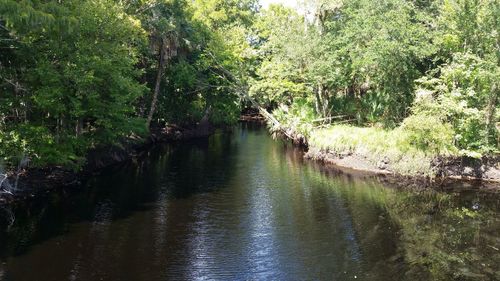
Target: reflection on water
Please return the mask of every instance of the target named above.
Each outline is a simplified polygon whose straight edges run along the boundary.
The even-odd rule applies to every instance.
[[[167,145],[155,148],[143,159],[110,169],[100,176],[93,178],[77,192],[56,194],[1,213],[14,212],[16,219],[10,228],[8,215],[4,216],[0,233],[0,280],[345,280],[500,280],[500,193],[457,188],[444,192],[395,188],[382,184],[380,179],[350,175],[303,160],[300,151],[270,138],[264,130],[250,125],[243,125],[232,133],[179,145]]]

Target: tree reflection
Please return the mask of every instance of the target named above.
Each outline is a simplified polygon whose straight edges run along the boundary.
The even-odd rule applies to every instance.
[[[349,203],[353,219],[358,222],[367,223],[366,215],[355,211],[357,203],[374,204],[384,210],[394,225],[399,228],[399,249],[407,267],[405,275],[408,280],[500,280],[500,240],[498,236],[500,228],[498,194],[481,192],[472,200],[457,192],[443,192],[432,189],[418,189],[410,188],[398,189],[380,185],[376,180],[371,180],[371,184],[361,183],[353,180],[349,185],[347,177],[331,177],[326,175],[339,172],[322,168],[320,173],[316,167],[308,169],[309,176],[315,180],[318,184],[331,186],[334,191],[340,193]],[[365,232],[357,235],[366,236]]]

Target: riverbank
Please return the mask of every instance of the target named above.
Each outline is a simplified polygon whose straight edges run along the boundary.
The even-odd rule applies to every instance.
[[[382,175],[391,175],[403,179],[414,181],[436,182],[449,179],[458,180],[473,180],[500,184],[500,155],[492,155],[476,157],[467,156],[444,150],[439,152],[422,150],[403,142],[403,132],[387,132],[382,130],[369,128],[361,128],[345,125],[326,128],[312,129],[305,133],[292,127],[271,128],[272,134],[278,134],[289,139],[295,144],[305,147],[305,158],[353,170]]]
[[[199,138],[206,137],[214,133],[216,128],[208,124],[200,124],[189,126],[181,126],[170,124],[163,127],[152,128],[148,137],[142,138],[136,136],[132,136],[121,141],[118,145],[99,147],[88,152],[86,159],[86,164],[78,171],[62,166],[36,167],[29,167],[14,171],[7,172],[8,178],[11,182],[18,182],[16,190],[10,191],[4,190],[0,195],[0,204],[11,203],[20,200],[25,200],[39,194],[49,192],[56,189],[80,185],[83,179],[91,175],[99,174],[103,169],[123,162],[135,158],[140,157],[152,147],[157,144],[169,142],[175,142]]]
[[[293,129],[281,127],[279,131],[275,129],[272,133],[290,139],[295,145],[304,148],[304,158],[331,165],[348,173],[355,173],[359,172],[368,174],[389,176],[390,179],[396,179],[401,183],[418,183],[427,186],[437,182],[442,182],[448,180],[477,180],[496,185],[500,184],[500,172],[499,163],[500,157],[486,157],[478,158],[452,156],[431,158],[419,158],[412,154],[405,155],[396,159],[383,153],[370,153],[369,149],[353,148],[353,141],[342,150],[337,146],[327,146],[323,140],[323,145],[311,136],[307,137]],[[162,128],[152,129],[150,135],[146,138],[131,137],[124,140],[120,145],[101,147],[93,150],[88,153],[86,164],[79,172],[60,166],[22,169],[19,173],[10,172],[9,176],[12,182],[18,176],[19,187],[17,192],[0,194],[0,203],[8,203],[29,198],[55,189],[75,186],[79,186],[86,177],[100,173],[104,168],[121,163],[127,160],[139,157],[145,153],[153,146],[160,143],[180,141],[208,136],[214,133],[215,128],[207,125],[199,126],[183,127],[175,125],[169,125]],[[255,114],[248,114],[241,117],[240,122],[255,122],[263,124],[263,118]],[[401,169],[402,165],[406,165],[406,170]],[[334,142],[325,142],[330,145]]]
[[[500,183],[500,169],[498,168],[499,158],[485,157],[478,159],[463,156],[461,157],[451,157],[435,158],[429,162],[421,163],[424,165],[428,165],[434,173],[433,178],[423,174],[417,174],[411,175],[399,173],[395,165],[385,158],[376,163],[372,162],[369,156],[365,155],[352,153],[340,154],[326,150],[324,150],[311,146],[304,156],[307,158],[313,160],[335,165],[340,167],[377,174],[388,175],[394,175],[409,178],[418,178],[432,181],[445,179],[468,180],[479,180],[494,183]]]

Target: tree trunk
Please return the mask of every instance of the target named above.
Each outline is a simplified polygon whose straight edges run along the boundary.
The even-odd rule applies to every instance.
[[[486,111],[486,127],[487,131],[486,138],[486,143],[490,145],[490,138],[492,131],[496,129],[497,128],[492,128],[497,124],[493,124],[494,122],[494,118],[495,114],[498,95],[498,89],[496,84],[495,83],[492,87]]]
[[[78,118],[76,122],[75,130],[75,134],[77,138],[78,137],[82,134],[83,126],[83,120],[82,118]]]
[[[324,85],[322,83],[318,83],[316,94],[316,104],[317,109],[316,110],[318,114],[322,117],[328,117],[329,113],[328,92],[324,89]]]
[[[329,106],[329,94],[327,88],[326,90],[322,83],[321,86],[321,91],[322,103],[323,109],[322,107],[323,113],[322,111],[323,117],[330,117]]]
[[[320,93],[319,94],[320,88],[318,84],[318,87],[316,91],[315,92],[315,109],[317,114],[321,115],[321,109],[319,108],[322,108]]]
[[[149,128],[156,109],[161,82],[163,75],[164,68],[165,62],[164,55],[165,57],[164,50],[164,43],[163,41],[160,47],[160,57],[158,63],[158,67],[157,74],[154,91],[152,100],[151,102],[150,111],[147,118],[147,128]]]

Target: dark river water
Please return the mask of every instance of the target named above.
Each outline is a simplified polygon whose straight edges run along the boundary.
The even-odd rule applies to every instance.
[[[304,160],[301,151],[280,141],[272,140],[264,128],[244,123],[229,134],[218,134],[208,139],[156,147],[141,159],[106,170],[101,175],[90,178],[76,191],[52,193],[21,206],[1,209],[0,250],[0,280],[253,280],[500,280],[500,195],[498,191],[488,191],[472,186],[452,186],[439,190],[393,187],[386,179],[346,173]]]

